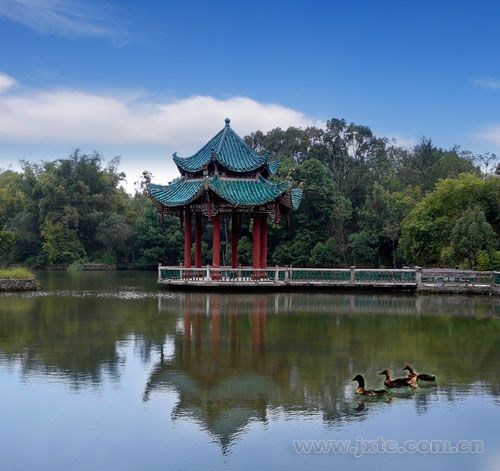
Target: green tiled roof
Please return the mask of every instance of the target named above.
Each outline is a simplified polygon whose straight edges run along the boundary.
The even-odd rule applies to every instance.
[[[273,184],[261,176],[256,179],[222,179],[215,175],[209,180],[209,187],[223,199],[232,204],[239,205],[249,206],[265,204],[274,200],[283,194],[288,187],[288,183],[284,182],[279,184]]]
[[[231,204],[245,206],[252,206],[265,204],[273,201],[284,193],[288,188],[288,182],[276,184],[270,182],[261,176],[256,179],[246,179],[224,178],[215,175],[207,179],[207,186],[221,198]],[[203,193],[204,189],[204,180],[200,179],[189,179],[183,178],[167,186],[148,184],[148,190],[151,197],[156,201],[167,207],[173,207],[185,205],[189,203]]]
[[[192,201],[201,193],[203,184],[202,180],[187,180],[183,178],[165,186],[153,184],[148,184],[147,188],[150,195],[154,200],[165,206],[173,207],[174,206],[181,206],[187,204]]]
[[[298,208],[302,195],[302,189],[290,189],[290,182],[272,183],[264,177],[277,174],[280,162],[277,160],[269,161],[269,154],[258,155],[230,128],[230,121],[227,117],[225,127],[195,154],[190,157],[182,158],[174,154],[174,161],[181,171],[182,177],[168,185],[164,186],[150,183],[150,176],[146,179],[148,192],[153,201],[163,206],[172,208],[186,206],[198,199],[208,190],[212,191],[229,204],[236,206],[261,206],[278,200],[285,210]],[[223,168],[211,165],[207,169],[207,164],[215,159]],[[203,179],[199,174],[203,170]]]
[[[174,154],[173,159],[177,166],[184,172],[199,172],[209,163],[213,155],[216,160],[227,169],[236,172],[247,172],[255,170],[266,164],[269,158],[269,154],[267,153],[260,155],[254,152],[232,129],[229,125],[230,121],[227,117],[225,127],[196,153],[189,157],[182,158]]]

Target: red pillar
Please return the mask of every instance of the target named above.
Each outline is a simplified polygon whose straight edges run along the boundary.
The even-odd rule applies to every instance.
[[[191,300],[188,296],[185,300],[184,309],[184,339],[183,352],[185,364],[188,366],[190,365],[191,353],[191,310],[192,312],[191,305]]]
[[[213,306],[211,314],[212,316],[212,357],[214,362],[218,362],[220,351],[221,343],[220,328],[221,306],[221,299],[220,294],[216,294],[213,298]]]
[[[261,218],[259,213],[254,213],[253,220],[253,268],[256,269],[260,268],[260,238],[261,240],[260,231],[260,224]],[[257,272],[254,272],[254,275],[257,275]]]
[[[238,264],[238,213],[234,212],[232,214],[231,241],[231,264],[232,268],[237,268]]]
[[[266,213],[261,215],[260,232],[260,268],[265,270],[267,267],[267,217]]]
[[[184,217],[184,238],[185,236],[184,245],[184,267],[189,268],[191,267],[191,245],[192,247],[191,232],[192,227],[191,220],[191,214],[189,210],[186,210]]]
[[[259,313],[258,306],[258,302],[257,297],[252,297],[251,314],[252,341],[252,361],[254,368],[258,368],[259,358],[260,331]]]
[[[213,217],[213,264],[212,262],[213,267],[220,267],[220,213],[219,213]]]
[[[201,218],[201,213],[196,211],[195,220],[195,268],[201,268],[202,259],[201,248],[201,230],[202,232],[201,223],[202,223]]]

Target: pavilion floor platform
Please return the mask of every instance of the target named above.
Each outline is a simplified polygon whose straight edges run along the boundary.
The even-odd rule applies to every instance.
[[[356,268],[344,269],[277,267],[262,269],[255,269],[248,267],[231,268],[227,267],[207,267],[201,268],[167,267],[160,265],[158,269],[158,283],[171,289],[186,290],[252,291],[259,290],[275,291],[322,290],[414,291],[432,293],[500,294],[500,273],[496,272],[410,268],[400,269],[360,269]]]

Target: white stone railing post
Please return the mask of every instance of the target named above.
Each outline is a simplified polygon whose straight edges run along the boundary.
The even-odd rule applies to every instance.
[[[180,267],[180,280],[183,280],[183,274],[184,270],[183,269],[183,264],[181,263],[179,267]]]
[[[274,279],[275,283],[278,283],[279,281],[279,269],[277,265],[275,268],[275,274]]]
[[[206,270],[206,276],[205,281],[210,281],[211,277],[210,276],[210,265],[207,265]]]
[[[497,292],[498,287],[497,289],[496,277],[498,273],[499,272],[493,271],[491,273],[492,277],[491,286],[491,292],[493,293]]]
[[[355,283],[355,271],[356,267],[355,266],[351,266],[350,269],[350,283],[353,284]]]
[[[422,285],[422,268],[418,266],[415,266],[415,274],[417,287],[421,287]]]

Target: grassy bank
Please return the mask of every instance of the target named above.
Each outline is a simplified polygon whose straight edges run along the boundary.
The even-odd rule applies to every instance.
[[[14,267],[12,268],[0,268],[0,279],[24,280],[31,280],[35,278],[34,274],[28,269],[23,267]]]

